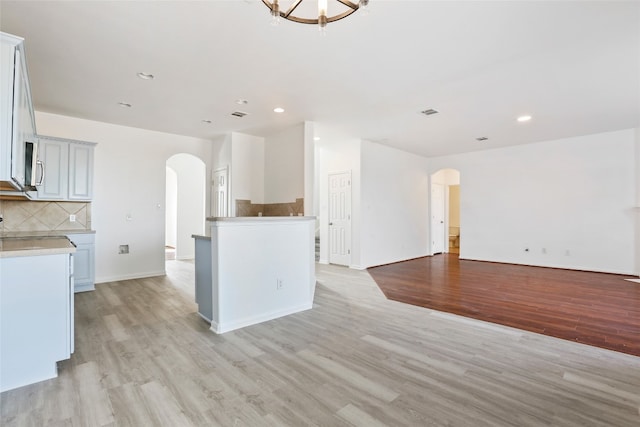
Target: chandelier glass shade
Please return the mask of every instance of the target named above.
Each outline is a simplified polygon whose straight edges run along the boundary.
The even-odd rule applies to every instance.
[[[261,0],[270,10],[274,25],[282,18],[295,22],[306,24],[317,24],[322,30],[329,23],[345,18],[361,8],[366,8],[370,0],[361,0],[354,2],[346,0]]]

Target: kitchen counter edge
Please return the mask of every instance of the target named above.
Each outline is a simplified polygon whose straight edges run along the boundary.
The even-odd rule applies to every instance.
[[[5,258],[26,257],[47,255],[68,254],[76,252],[76,248],[69,239],[63,236],[56,236],[52,237],[32,237],[24,238],[12,237],[0,239],[0,258]]]
[[[0,238],[29,238],[58,237],[62,237],[74,234],[96,234],[96,230],[73,229],[75,230],[60,230],[38,231],[10,231],[0,232]]]

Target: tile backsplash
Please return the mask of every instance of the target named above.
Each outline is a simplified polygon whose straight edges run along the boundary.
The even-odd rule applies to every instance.
[[[236,216],[258,216],[260,212],[264,216],[297,216],[304,213],[304,198],[298,198],[295,202],[287,203],[279,203],[257,204],[253,203],[249,200],[236,199]]]
[[[57,202],[45,201],[14,201],[0,200],[0,210],[3,220],[0,224],[0,233],[8,232],[29,231],[77,230],[91,230],[91,202],[73,202],[61,201]],[[75,222],[70,222],[70,215],[75,215]]]

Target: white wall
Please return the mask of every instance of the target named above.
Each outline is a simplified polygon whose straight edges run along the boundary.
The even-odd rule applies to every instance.
[[[427,159],[422,157],[368,141],[361,141],[361,199],[362,209],[360,217],[361,225],[361,267],[370,267],[428,255],[429,245],[429,214],[428,210],[429,178],[427,172]]]
[[[265,143],[264,138],[233,132],[231,135],[231,190],[231,215],[236,216],[235,204],[237,199],[250,200],[254,203],[264,203],[264,163]]]
[[[312,122],[304,122],[304,167],[304,214],[307,216],[317,216],[319,203],[318,176],[317,177],[318,165],[318,159],[316,155],[315,139],[315,124]],[[319,231],[318,226],[319,224],[316,219],[316,231]]]
[[[270,136],[265,139],[264,161],[264,203],[290,203],[304,196],[304,169],[305,163],[304,124],[302,123]]]
[[[164,274],[165,212],[165,190],[166,160],[174,154],[183,153],[193,154],[209,164],[211,156],[211,142],[200,139],[39,112],[35,112],[38,131],[42,134],[96,142],[94,181],[94,199],[92,205],[92,226],[96,231],[96,281],[101,282]],[[118,246],[122,244],[130,244],[129,255],[118,255]],[[129,222],[126,218],[128,214],[132,215]]]
[[[204,235],[206,168],[205,163],[193,155],[181,153],[170,157],[167,161],[167,166],[177,174],[176,239],[176,260],[192,259],[195,257],[195,245],[192,236],[194,234]]]
[[[315,127],[316,133],[321,139],[316,142],[316,150],[318,170],[318,215],[320,242],[320,263],[328,263],[328,173],[352,171],[352,229],[351,268],[362,268],[360,257],[360,219],[361,215],[360,190],[360,151],[361,139],[343,133],[328,126],[316,123]]]
[[[635,174],[636,196],[635,210],[636,220],[636,252],[635,274],[640,276],[640,128],[635,128]]]
[[[636,131],[632,129],[443,157],[429,159],[431,173],[443,168],[455,168],[461,172],[461,226],[464,234],[460,258],[628,274],[637,273],[635,262],[636,255],[634,206],[637,202],[637,187],[636,164],[634,147],[637,143]]]
[[[165,244],[174,248],[176,247],[177,217],[177,175],[175,171],[168,166],[166,169],[166,182],[165,213]]]

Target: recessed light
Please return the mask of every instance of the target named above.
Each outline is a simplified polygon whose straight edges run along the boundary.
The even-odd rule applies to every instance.
[[[140,72],[136,74],[138,75],[137,76],[142,79],[146,80],[150,80],[154,79],[154,75],[149,73]]]
[[[236,104],[240,105],[244,105],[248,104],[248,101],[244,99],[238,99],[237,101],[236,99]]]
[[[125,108],[129,108],[132,107],[132,104],[124,102],[119,102],[118,105]]]
[[[478,141],[482,141],[480,142],[488,140],[488,137],[479,137],[475,139]]]
[[[319,141],[320,139],[320,137],[314,137],[313,140],[315,141]]]
[[[518,123],[519,122],[526,122],[532,119],[532,116],[528,115],[524,115],[517,118]]]
[[[212,121],[207,119],[204,119],[200,121],[207,124],[211,124],[212,122]]]
[[[277,113],[283,113],[285,110],[284,109],[280,107],[275,107],[273,111]]]

